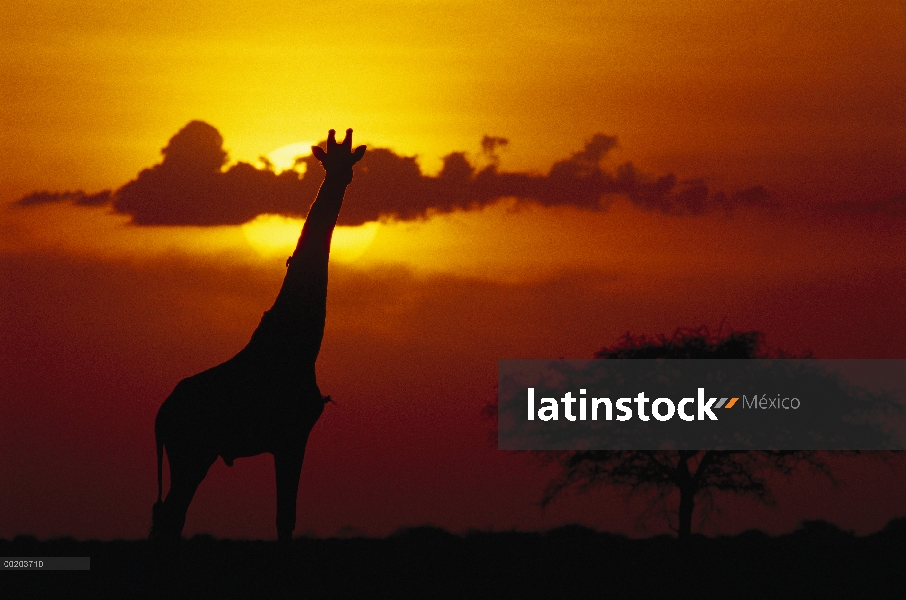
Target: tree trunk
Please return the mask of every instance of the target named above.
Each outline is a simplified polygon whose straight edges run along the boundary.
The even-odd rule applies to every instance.
[[[680,493],[678,535],[678,539],[683,543],[691,538],[691,524],[694,507],[694,499],[698,486],[693,475],[689,470],[688,461],[695,456],[699,451],[680,451],[676,471],[675,481]]]
[[[679,488],[680,490],[678,539],[683,541],[688,540],[691,536],[691,526],[694,503],[695,490],[694,486],[683,486]]]

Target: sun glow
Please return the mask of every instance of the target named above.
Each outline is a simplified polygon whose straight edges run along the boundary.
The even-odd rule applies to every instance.
[[[292,254],[305,220],[286,217],[275,214],[263,214],[242,225],[241,229],[247,241],[258,253],[265,257]],[[334,232],[331,245],[331,258],[343,262],[351,262],[360,258],[372,243],[380,226],[378,222],[371,222],[355,227],[338,226]]]
[[[315,144],[312,142],[304,141],[283,146],[268,153],[266,157],[273,165],[277,173],[295,168],[304,174],[305,168],[304,163],[295,166],[295,158],[307,156],[311,154],[311,147]]]

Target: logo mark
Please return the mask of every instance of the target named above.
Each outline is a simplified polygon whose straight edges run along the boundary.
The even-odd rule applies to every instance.
[[[715,408],[720,408],[722,407],[727,409],[732,408],[739,399],[740,398],[734,397],[729,399],[729,403],[727,403],[728,398],[721,398],[720,401]],[[727,402],[726,406],[723,405]]]

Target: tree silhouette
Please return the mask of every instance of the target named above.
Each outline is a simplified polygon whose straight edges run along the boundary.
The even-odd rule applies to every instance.
[[[542,498],[542,506],[546,506],[567,489],[586,491],[604,484],[628,488],[630,496],[637,494],[653,494],[653,500],[645,516],[662,511],[682,541],[691,536],[693,514],[697,501],[706,518],[713,508],[714,492],[727,492],[752,497],[768,505],[776,504],[766,477],[771,473],[789,476],[797,469],[804,468],[832,477],[826,461],[827,452],[795,450],[760,451],[756,450],[579,450],[537,453],[544,459],[560,463],[562,473],[550,482]],[[726,359],[793,358],[783,352],[767,350],[760,332],[733,332],[723,337],[711,335],[705,327],[694,330],[679,330],[671,337],[662,336],[651,338],[626,334],[616,346],[604,348],[594,356],[599,359]],[[666,510],[668,497],[679,491],[679,504],[676,511]]]

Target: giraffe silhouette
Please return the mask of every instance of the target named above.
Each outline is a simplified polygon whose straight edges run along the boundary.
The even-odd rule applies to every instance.
[[[189,505],[199,485],[219,455],[229,467],[236,458],[273,453],[276,476],[278,541],[289,542],[295,527],[298,483],[308,437],[329,398],[322,395],[316,381],[315,364],[324,334],[330,242],[347,186],[352,180],[352,167],[364,155],[365,145],[352,150],[352,130],[347,130],[343,143],[336,142],[334,129],[329,132],[326,152],[318,146],[311,148],[327,174],[310,209],[293,255],[287,261],[287,272],[274,304],[263,316],[246,347],[226,362],[180,381],[158,411],[155,426],[158,467],[158,497],[153,509],[151,540],[180,540]],[[164,448],[170,465],[170,486],[166,499],[162,500],[162,465]]]

